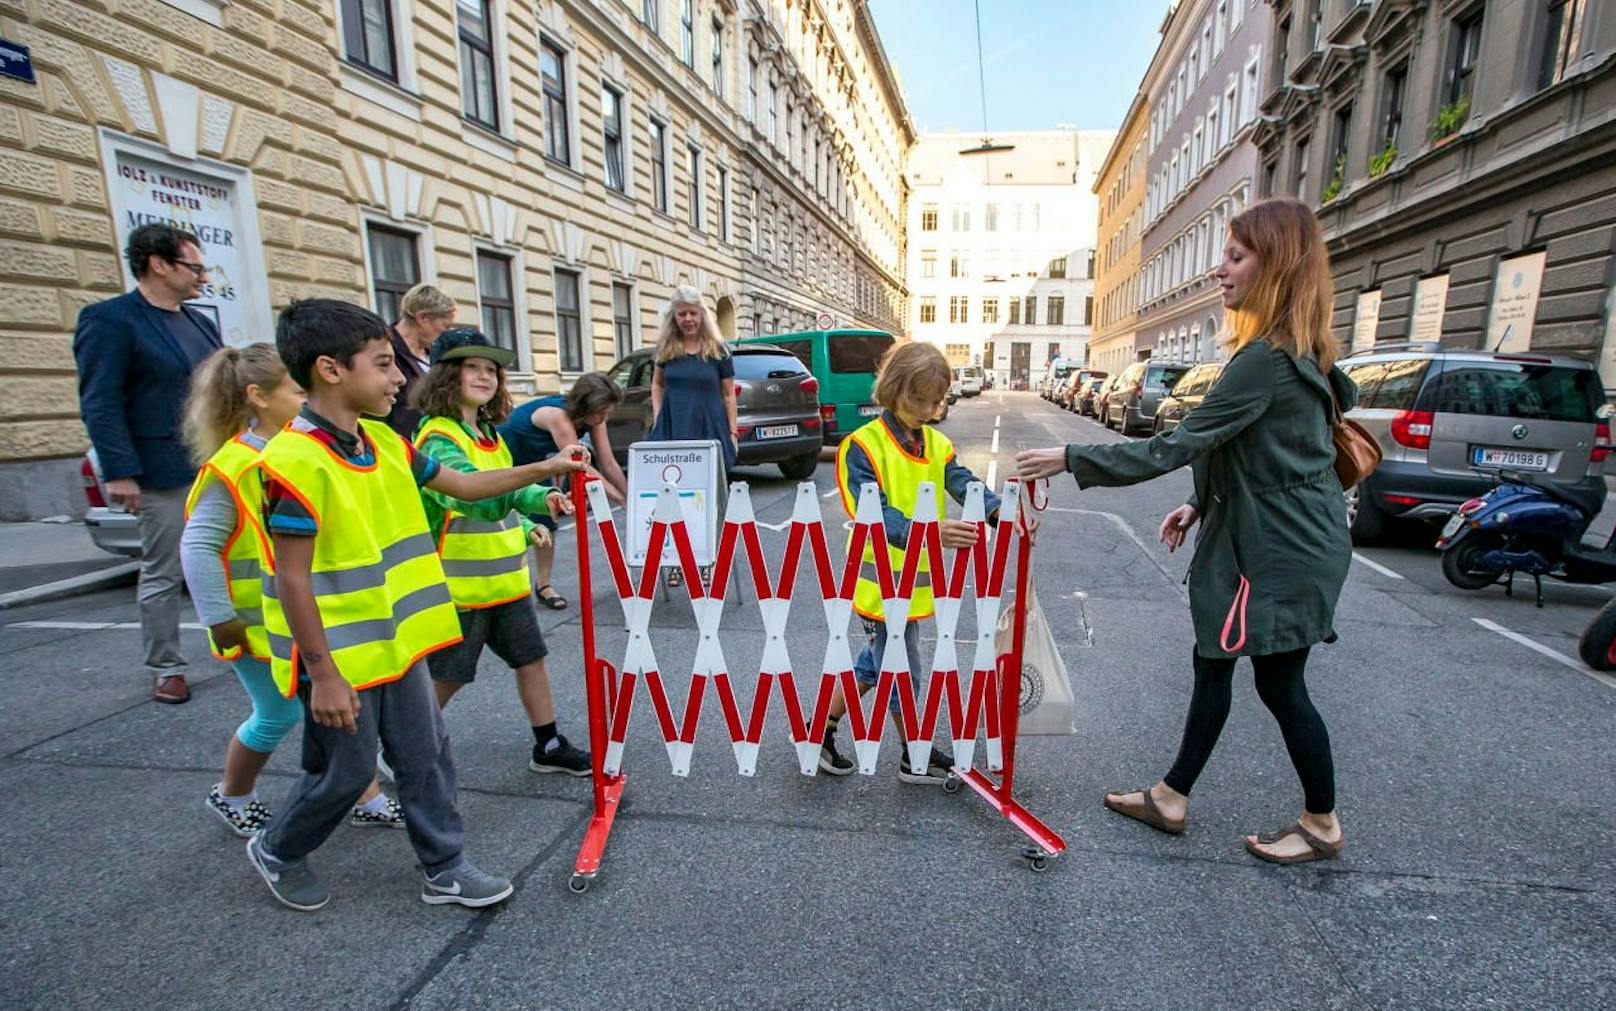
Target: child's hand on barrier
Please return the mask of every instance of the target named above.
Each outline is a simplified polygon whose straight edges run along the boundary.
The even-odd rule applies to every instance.
[[[588,449],[577,443],[563,448],[554,456],[540,464],[540,470],[546,478],[568,473],[585,471],[589,468],[590,454]]]
[[[531,529],[529,533],[529,540],[533,545],[541,548],[550,546],[553,540],[551,533],[545,526],[536,524]]]
[[[559,491],[551,491],[546,496],[546,503],[552,517],[559,515],[573,515],[574,507],[570,497]]]
[[[962,521],[945,519],[940,522],[940,532],[942,545],[946,548],[968,548],[974,546],[978,539],[977,524]]]

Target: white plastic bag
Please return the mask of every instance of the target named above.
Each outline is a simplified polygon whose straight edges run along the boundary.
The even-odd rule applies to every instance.
[[[1067,672],[1037,598],[1035,590],[1029,588],[1021,675],[1020,679],[1018,735],[1061,736],[1075,734],[1076,703]],[[1002,657],[1012,651],[1015,614],[1013,595],[1006,595],[994,636],[995,652]]]

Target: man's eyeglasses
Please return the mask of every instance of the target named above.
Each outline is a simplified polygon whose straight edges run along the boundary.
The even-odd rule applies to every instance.
[[[191,271],[195,276],[200,277],[206,274],[209,268],[205,263],[184,261],[185,260],[172,260],[171,263],[177,266],[183,267]]]

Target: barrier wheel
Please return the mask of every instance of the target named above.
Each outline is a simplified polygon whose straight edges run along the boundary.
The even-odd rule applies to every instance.
[[[954,794],[959,792],[963,784],[961,779],[957,776],[950,774],[944,781],[942,785],[943,791],[948,794]]]
[[[1041,856],[1028,860],[1028,868],[1035,873],[1040,873],[1047,869],[1048,865],[1047,858]]]
[[[1028,867],[1032,872],[1041,872],[1047,869],[1051,856],[1039,846],[1023,846],[1021,853],[1022,857],[1027,861]]]
[[[569,891],[575,894],[585,894],[589,889],[591,884],[592,876],[574,873],[570,878],[568,884]]]

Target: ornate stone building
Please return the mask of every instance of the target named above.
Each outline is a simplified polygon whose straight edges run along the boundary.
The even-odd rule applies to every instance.
[[[1536,0],[1530,3],[1475,0],[1280,0],[1271,4],[1274,46],[1267,67],[1263,119],[1255,138],[1262,160],[1260,195],[1293,194],[1319,208],[1335,272],[1335,329],[1344,345],[1362,349],[1377,341],[1438,340],[1451,347],[1566,352],[1599,357],[1606,388],[1616,387],[1616,118],[1616,5],[1595,0]]]
[[[1086,359],[1091,367],[1117,373],[1153,345],[1153,338],[1139,333],[1137,325],[1140,286],[1139,273],[1147,173],[1149,104],[1143,91],[1132,101],[1122,126],[1093,183],[1098,202],[1098,234],[1095,291],[1096,317]]]
[[[319,295],[356,300],[390,316],[408,285],[433,280],[461,302],[461,315],[519,353],[512,384],[520,393],[554,390],[649,340],[672,287],[692,283],[707,297],[729,337],[792,328],[825,316],[839,324],[896,328],[904,315],[902,157],[913,133],[864,0],[0,0],[0,39],[29,48],[35,81],[0,77],[0,462],[0,520],[78,510],[76,459],[86,446],[77,418],[71,335],[78,309],[133,284],[118,256],[129,229],[148,220],[174,220],[200,234],[214,284],[201,303],[233,343],[271,338],[274,313],[292,299]]]

